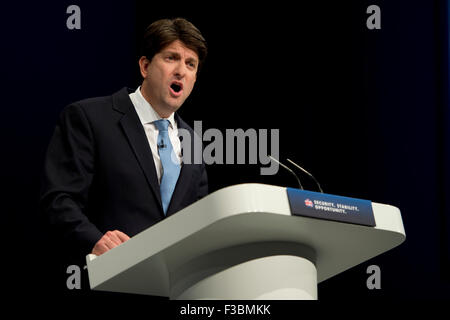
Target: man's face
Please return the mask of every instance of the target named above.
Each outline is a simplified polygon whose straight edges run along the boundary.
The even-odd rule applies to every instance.
[[[141,89],[142,94],[150,103],[155,110],[163,117],[167,117],[181,106],[190,94],[194,86],[199,61],[198,56],[194,51],[188,48],[180,41],[176,40],[164,48],[152,58],[151,62],[143,56],[139,62],[142,75],[144,79]]]

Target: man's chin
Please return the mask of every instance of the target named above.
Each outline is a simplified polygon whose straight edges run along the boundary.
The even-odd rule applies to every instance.
[[[176,103],[170,102],[172,103],[167,103],[165,108],[167,112],[173,113],[177,111],[182,105],[182,103]]]

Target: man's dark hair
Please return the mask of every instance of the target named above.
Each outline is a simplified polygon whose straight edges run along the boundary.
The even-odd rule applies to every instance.
[[[197,72],[199,71],[207,55],[207,46],[206,41],[198,29],[190,22],[183,18],[176,18],[174,19],[163,19],[155,21],[146,28],[144,35],[142,49],[143,47],[142,55],[151,61],[154,55],[158,53],[173,42],[179,40],[188,48],[196,52],[199,58],[199,63]]]

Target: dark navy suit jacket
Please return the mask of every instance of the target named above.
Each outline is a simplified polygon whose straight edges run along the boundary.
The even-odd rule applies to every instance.
[[[120,230],[131,237],[165,218],[162,207],[158,181],[152,153],[142,125],[129,96],[130,89],[124,88],[110,96],[93,98],[80,101],[67,106],[61,114],[46,155],[40,201],[41,210],[62,243],[64,248],[79,258],[91,252],[96,243],[107,230]],[[195,165],[191,160],[191,164],[183,162],[181,172],[168,209],[167,217],[206,195],[208,191],[207,176],[204,163]],[[178,128],[188,129],[193,138],[194,131],[175,113]]]

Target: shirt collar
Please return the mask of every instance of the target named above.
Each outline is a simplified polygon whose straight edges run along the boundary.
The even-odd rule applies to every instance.
[[[149,102],[144,98],[141,92],[141,87],[139,86],[134,92],[129,95],[132,101],[140,120],[143,125],[149,123],[151,123],[157,120],[163,119],[153,108]],[[167,119],[172,127],[175,128],[175,124],[174,113],[172,113]]]

